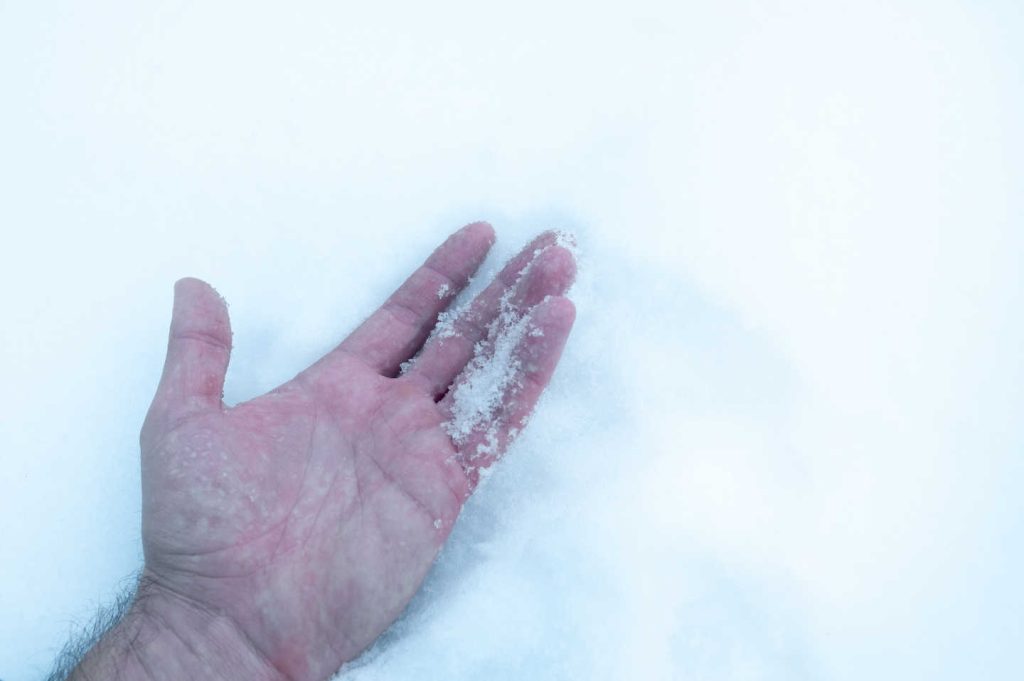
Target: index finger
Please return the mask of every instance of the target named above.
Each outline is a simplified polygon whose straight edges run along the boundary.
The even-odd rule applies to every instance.
[[[315,368],[320,369],[336,364],[346,356],[355,357],[382,375],[395,376],[402,362],[412,357],[425,341],[439,314],[465,285],[484,259],[495,239],[494,229],[487,222],[475,222],[462,228],[450,236],[427,259],[374,313],[333,350],[318,362]]]

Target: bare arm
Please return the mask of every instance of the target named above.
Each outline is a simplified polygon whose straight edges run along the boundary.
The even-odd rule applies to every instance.
[[[113,625],[85,656],[67,678],[73,681],[155,681],[188,679],[272,681],[287,679],[267,661],[228,617],[165,591],[144,576],[126,610],[120,613]]]

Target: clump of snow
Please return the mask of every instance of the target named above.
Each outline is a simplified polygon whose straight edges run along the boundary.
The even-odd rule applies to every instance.
[[[456,444],[463,444],[475,430],[488,423],[486,442],[478,446],[477,454],[491,453],[496,445],[496,432],[501,425],[495,418],[507,395],[519,387],[518,377],[521,364],[516,352],[523,339],[536,328],[531,326],[531,315],[518,310],[510,301],[516,287],[510,287],[501,298],[499,313],[489,325],[487,339],[477,343],[474,356],[463,372],[453,389],[451,416],[444,426]],[[529,265],[519,277],[525,277]]]
[[[487,279],[478,272],[477,276],[471,277],[465,286],[447,308],[438,314],[435,324],[428,337],[427,344],[437,339],[444,339],[452,337],[457,333],[456,328],[456,322],[468,313],[476,291],[475,283]],[[442,297],[440,288],[437,297]],[[446,290],[444,294],[449,295],[451,291]]]
[[[438,289],[436,293],[438,299],[442,299],[449,293],[450,287],[448,283],[443,283]]]
[[[479,457],[495,453],[499,444],[498,432],[507,426],[499,412],[501,407],[521,386],[521,360],[516,353],[525,338],[543,336],[543,330],[532,324],[531,311],[523,309],[513,302],[528,278],[539,257],[552,246],[534,249],[531,258],[500,298],[498,313],[487,327],[487,337],[476,344],[473,357],[457,379],[452,390],[452,400],[449,419],[444,428],[458,446],[464,444],[474,432],[483,432],[483,439],[468,456],[470,462]],[[444,319],[445,330],[436,332],[440,338],[442,333],[452,334],[450,327],[464,310],[459,309]],[[514,428],[524,424],[512,424]]]
[[[439,313],[437,320],[428,340],[449,338],[455,335],[455,323],[465,311],[465,306],[457,308],[450,308]]]

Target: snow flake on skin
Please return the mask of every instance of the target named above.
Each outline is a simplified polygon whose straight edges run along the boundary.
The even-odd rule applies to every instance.
[[[570,232],[562,230],[555,230],[554,232],[556,239],[555,244],[569,251],[575,258],[579,256],[579,251],[577,241],[575,235]]]
[[[442,339],[452,337],[456,334],[454,327],[455,323],[465,311],[465,306],[451,310],[446,310],[439,313],[433,332],[431,334],[431,339],[435,338]]]
[[[519,273],[514,284],[509,287],[499,301],[499,313],[489,324],[487,337],[475,345],[473,357],[452,389],[450,416],[444,427],[456,445],[465,448],[464,455],[468,461],[488,466],[513,439],[506,431],[509,426],[515,426],[515,436],[523,425],[506,423],[504,414],[515,408],[514,397],[524,388],[523,375],[537,370],[527,339],[544,337],[544,331],[533,322],[532,308],[524,310],[522,305],[513,302],[513,296],[528,295],[522,287],[541,256],[556,245],[533,250],[532,259]],[[478,465],[467,467],[473,471],[483,469]]]
[[[509,391],[516,387],[521,363],[514,351],[528,331],[531,320],[529,315],[520,315],[510,303],[511,290],[501,300],[501,311],[496,319],[491,323],[489,339],[478,344],[477,353],[464,372],[458,384],[454,389],[451,420],[444,425],[448,433],[458,445],[464,443],[472,432],[488,421],[492,421]],[[488,445],[495,440],[494,434],[489,432]]]

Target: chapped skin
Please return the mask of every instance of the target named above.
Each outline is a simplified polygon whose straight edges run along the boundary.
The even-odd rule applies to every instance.
[[[498,457],[524,422],[554,370],[575,315],[572,303],[562,296],[575,276],[574,259],[550,232],[539,236],[511,261],[454,325],[454,333],[427,338],[438,316],[481,263],[495,238],[487,223],[474,223],[453,234],[380,308],[333,351],[287,383],[255,399],[229,408],[222,403],[223,382],[232,343],[226,305],[210,286],[193,278],[177,282],[167,359],[160,385],[142,430],[144,575],[152,586],[229,619],[235,629],[282,677],[298,681],[323,680],[366,648],[400,614],[421,583],[476,481],[477,470]],[[451,407],[451,387],[479,345],[506,292],[519,313],[529,313],[538,332],[525,336],[517,349],[521,373],[498,413],[497,451],[476,455],[482,433],[455,444],[443,428]],[[411,369],[399,376],[399,365],[420,352]]]

